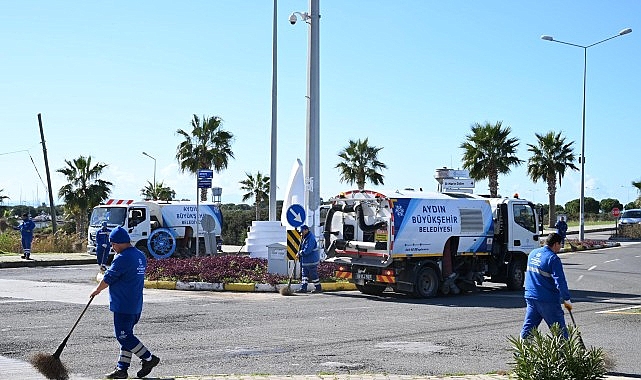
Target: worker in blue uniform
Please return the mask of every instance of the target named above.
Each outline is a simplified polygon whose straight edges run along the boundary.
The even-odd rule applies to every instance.
[[[111,247],[109,240],[109,236],[111,231],[108,227],[107,221],[102,221],[102,228],[96,232],[96,255],[97,263],[101,271],[104,272],[107,268],[106,264],[108,261],[109,254]]]
[[[563,304],[568,311],[572,311],[572,306],[570,294],[564,273],[563,266],[560,259],[557,255],[561,248],[562,236],[557,233],[552,233],[547,237],[545,246],[534,250],[529,254],[525,279],[525,291],[526,311],[523,325],[520,335],[524,340],[529,337],[532,330],[537,328],[543,319],[549,327],[557,322],[564,336],[568,337],[564,314],[561,304]]]
[[[322,289],[318,273],[318,266],[320,262],[320,254],[315,236],[309,229],[308,225],[303,225],[299,228],[301,235],[301,241],[299,251],[297,255],[300,261],[302,270],[301,281],[301,287],[297,292],[306,294],[309,280],[311,280],[315,288],[312,292],[322,292]]]
[[[35,228],[35,224],[26,212],[22,216],[22,223],[12,229],[19,230],[21,234],[21,245],[23,253],[24,254],[20,257],[24,259],[30,260],[31,248],[32,243],[33,239],[33,232]]]
[[[140,318],[143,305],[143,297],[144,279],[147,262],[144,253],[131,245],[129,235],[124,227],[118,226],[109,234],[109,239],[116,254],[111,265],[105,272],[103,278],[90,295],[92,297],[97,296],[103,289],[109,288],[110,309],[113,313],[115,336],[120,344],[120,355],[115,370],[105,376],[109,379],[128,379],[128,369],[134,354],[140,358],[142,367],[137,373],[137,377],[141,378],[147,376],[155,366],[159,364],[160,358],[152,354],[134,334],[133,330]]]

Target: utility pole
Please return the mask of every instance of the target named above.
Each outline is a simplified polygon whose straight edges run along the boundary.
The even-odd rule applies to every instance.
[[[50,210],[52,221],[52,229],[54,237],[55,237],[57,230],[57,220],[53,198],[48,160],[47,152],[43,130],[41,114],[39,112],[38,117],[39,127],[44,158],[47,180],[48,192],[49,196]]]

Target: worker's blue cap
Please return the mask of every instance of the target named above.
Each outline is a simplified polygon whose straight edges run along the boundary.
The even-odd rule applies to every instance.
[[[299,231],[302,232],[304,230],[309,230],[309,227],[306,225],[302,225],[299,227]]]
[[[109,236],[109,238],[110,242],[118,244],[125,243],[129,243],[130,239],[129,235],[126,230],[121,226],[116,227],[118,228],[113,229]]]

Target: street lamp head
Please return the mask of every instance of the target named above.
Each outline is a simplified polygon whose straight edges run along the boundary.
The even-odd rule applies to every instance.
[[[542,34],[541,39],[548,41],[554,41],[553,37],[548,35],[543,35]]]
[[[631,33],[632,31],[632,29],[631,28],[627,28],[619,32],[619,36],[620,36]]]

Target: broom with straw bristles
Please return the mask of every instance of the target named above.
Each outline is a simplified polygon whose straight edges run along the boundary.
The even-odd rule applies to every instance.
[[[288,285],[279,289],[280,294],[284,296],[290,296],[294,294],[291,290],[291,283],[296,271],[298,260],[298,256],[296,256],[291,274],[290,274],[288,282]],[[302,243],[302,236],[299,236],[299,238],[297,246],[297,251],[300,250],[300,247]]]
[[[291,288],[292,279],[296,270],[298,260],[296,259],[294,262],[293,268],[291,273],[289,277],[288,285],[285,287],[280,288],[279,293],[284,296],[288,296],[293,295],[293,291],[292,293]]]
[[[60,361],[60,356],[67,342],[75,328],[93,300],[94,296],[91,296],[86,306],[67,335],[52,356],[42,353],[35,354],[30,360],[33,366],[43,375],[48,379],[57,380],[68,380],[69,376],[68,371],[64,364]]]

